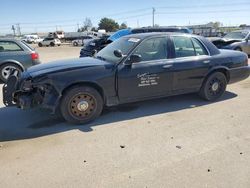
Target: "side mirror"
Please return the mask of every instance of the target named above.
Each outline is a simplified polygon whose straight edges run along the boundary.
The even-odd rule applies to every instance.
[[[123,57],[123,55],[121,51],[122,50],[114,50],[114,55],[119,58]]]
[[[137,63],[141,61],[141,55],[137,54],[132,54],[129,59],[129,61],[132,65],[132,63]]]

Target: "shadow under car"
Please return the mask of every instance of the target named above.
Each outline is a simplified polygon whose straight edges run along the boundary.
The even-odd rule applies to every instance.
[[[93,130],[92,128],[99,125],[105,126],[105,124],[118,122],[153,115],[167,113],[211,104],[211,102],[208,102],[201,99],[195,94],[186,94],[188,95],[183,95],[164,98],[141,102],[128,104],[104,109],[104,110],[101,116],[92,122],[84,125],[71,125],[66,122],[61,118],[55,116],[49,115],[48,111],[43,110],[39,109],[31,109],[25,111],[14,107],[8,108],[4,107],[0,109],[0,116],[1,120],[0,127],[0,142],[6,141],[10,141],[34,138],[53,134],[67,131],[77,129],[84,132],[88,132]],[[227,91],[220,99],[215,102],[220,102],[225,100],[229,100],[237,96],[236,94]]]

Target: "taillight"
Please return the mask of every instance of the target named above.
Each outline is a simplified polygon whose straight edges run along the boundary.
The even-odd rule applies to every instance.
[[[32,52],[31,55],[32,60],[40,59],[39,58],[39,54],[35,52]]]

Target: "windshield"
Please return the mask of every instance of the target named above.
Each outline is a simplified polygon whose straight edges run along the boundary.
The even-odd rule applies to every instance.
[[[240,32],[234,32],[228,33],[228,34],[224,36],[224,38],[235,39],[245,39],[247,36],[248,32],[238,31]]]
[[[123,55],[127,55],[132,48],[141,40],[137,38],[132,38],[125,37],[127,38],[121,38],[113,42],[103,49],[97,53],[95,57],[110,62],[114,63],[118,63],[122,58],[121,56],[120,58],[115,56],[114,53],[115,50],[121,50],[121,51]]]

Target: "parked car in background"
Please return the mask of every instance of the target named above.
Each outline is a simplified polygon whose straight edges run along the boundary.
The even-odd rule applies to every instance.
[[[36,43],[38,43],[42,41],[44,39],[41,39],[38,35],[34,34],[32,35],[25,35],[20,39],[23,41],[24,41],[29,44]]]
[[[80,57],[92,56],[97,52],[104,48],[105,47],[109,44],[118,39],[124,36],[130,35],[133,34],[143,33],[160,32],[168,32],[189,33],[192,31],[185,27],[141,27],[143,28],[127,29],[123,29],[116,32],[109,37],[104,40],[102,38],[99,40],[97,40],[90,42],[85,46],[81,49],[80,53]]]
[[[78,39],[72,41],[72,45],[75,46],[82,46],[88,42],[89,41],[93,39],[93,37],[91,36],[83,36]]]
[[[39,38],[34,39],[34,43],[38,44],[38,43],[43,41],[45,39],[43,38],[37,37]]]
[[[191,30],[186,27],[181,27],[174,26],[170,27],[145,27],[132,29],[131,32],[133,34],[141,33],[158,32],[173,32],[184,33],[191,34],[192,32]]]
[[[35,39],[33,38],[35,37],[29,36],[31,37],[25,36],[21,38],[21,40],[29,44],[33,43]]]
[[[43,39],[43,41],[39,42],[38,45],[39,47],[46,46],[52,46],[53,47],[57,45],[58,46],[62,45],[61,44],[61,41],[57,38],[45,37],[47,38]]]
[[[209,41],[202,37],[193,35],[176,33],[148,33],[146,34],[136,34],[123,37],[115,41],[100,51],[92,58],[88,57],[43,64],[29,68],[19,80],[13,72],[7,84],[3,88],[3,101],[6,106],[16,106],[22,109],[27,109],[37,106],[50,109],[54,114],[57,108],[59,109],[64,119],[71,123],[80,124],[86,123],[98,117],[105,106],[111,106],[180,94],[193,93],[198,93],[204,99],[208,101],[214,101],[221,97],[224,93],[228,84],[234,83],[248,78],[250,73],[250,68],[248,65],[248,58],[245,53],[228,50],[219,50]]]
[[[222,38],[212,41],[214,45],[215,45],[220,49],[229,49],[233,50],[242,51],[250,55],[250,30],[240,30],[242,31],[237,31],[231,32],[227,34]]]
[[[9,76],[12,69],[15,69],[19,71],[17,72],[21,72],[34,65],[36,65],[40,63],[38,53],[31,47],[23,41],[19,40],[11,39],[0,39],[0,79],[4,82],[6,82]]]
[[[89,40],[89,41],[85,43],[85,44],[81,50],[80,53],[80,57],[85,57],[92,56],[97,52],[104,48],[108,44],[112,42],[107,40],[109,36],[102,36],[104,37]]]

